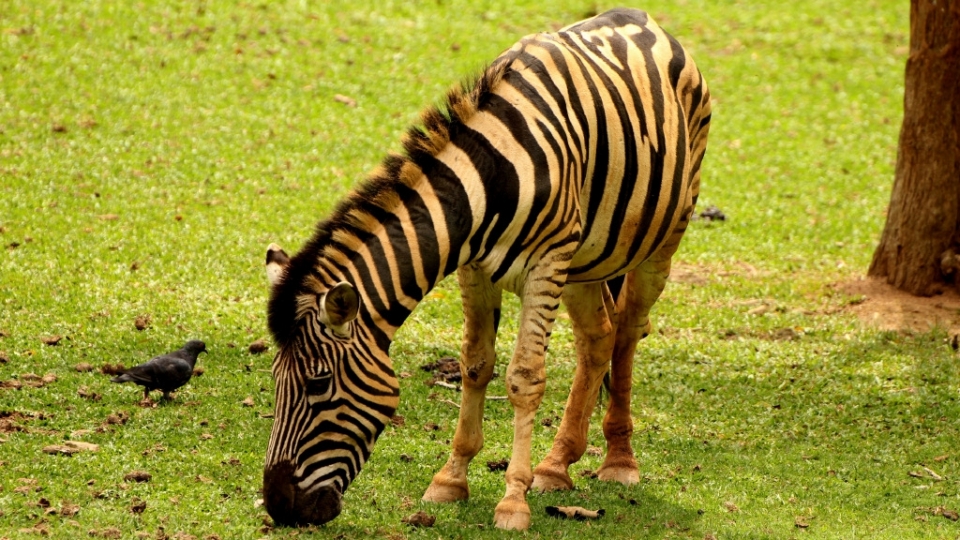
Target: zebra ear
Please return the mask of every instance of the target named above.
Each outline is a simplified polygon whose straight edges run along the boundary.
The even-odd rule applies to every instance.
[[[271,285],[276,285],[281,281],[286,269],[289,264],[290,260],[288,256],[281,247],[272,242],[268,247],[266,255],[265,269],[268,280]]]
[[[321,302],[320,319],[322,323],[335,329],[343,326],[357,317],[360,304],[360,299],[355,288],[350,283],[340,282],[323,295]]]

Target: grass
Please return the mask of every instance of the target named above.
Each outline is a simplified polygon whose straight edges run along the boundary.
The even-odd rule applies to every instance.
[[[295,250],[342,195],[398,144],[401,132],[451,84],[469,76],[524,34],[563,25],[613,5],[584,2],[354,2],[349,9],[318,2],[61,2],[8,0],[0,12],[0,347],[0,381],[53,373],[57,380],[40,388],[0,389],[0,538],[153,537],[241,538],[500,537],[490,526],[503,479],[482,464],[509,456],[509,406],[494,400],[487,409],[487,443],[471,473],[472,501],[437,507],[418,500],[446,455],[456,413],[417,367],[458,351],[461,319],[454,280],[443,281],[402,329],[392,350],[402,381],[401,426],[388,428],[365,470],[347,493],[344,515],[320,529],[269,529],[256,502],[273,401],[269,355],[251,356],[246,345],[267,336],[262,256],[269,241]],[[792,3],[652,0],[643,5],[694,54],[717,99],[700,205],[719,205],[729,220],[692,226],[677,258],[677,276],[655,309],[658,331],[641,344],[635,375],[635,444],[643,481],[632,489],[578,478],[576,492],[530,496],[534,525],[522,538],[955,538],[960,526],[939,514],[959,508],[960,368],[942,330],[924,334],[880,332],[862,328],[843,308],[853,301],[830,285],[865,273],[889,199],[902,105],[908,10],[904,2],[871,1],[853,8],[817,0]],[[137,363],[193,337],[207,341],[204,369],[171,403],[138,408],[139,389],[112,384],[101,373],[75,371],[76,363]],[[553,336],[542,418],[559,419],[573,365],[572,332],[562,318]],[[606,518],[588,523],[554,521],[541,512],[550,503],[606,508]],[[42,447],[69,439],[98,443],[100,451],[67,457],[42,454]],[[498,354],[503,363],[511,351],[517,302],[507,299]],[[421,508],[438,516],[434,529],[410,530],[399,519]],[[545,454],[554,433],[549,427],[535,432],[535,457]],[[587,454],[573,474],[599,467],[600,458]],[[146,484],[123,480],[134,469],[153,475]],[[149,327],[138,332],[133,321],[149,316]],[[64,337],[56,347],[41,342],[52,334]],[[334,100],[338,94],[356,101],[355,108]],[[603,444],[594,425],[590,444]]]

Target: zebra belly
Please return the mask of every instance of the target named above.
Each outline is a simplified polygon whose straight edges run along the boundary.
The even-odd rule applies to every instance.
[[[644,209],[642,204],[631,205],[623,218],[599,227],[584,228],[587,232],[573,258],[571,263],[567,281],[571,283],[585,283],[603,281],[630,272],[646,260],[665,244],[680,221],[683,214],[692,212],[693,206],[684,192],[679,198],[687,204],[682,204],[683,211],[667,212],[668,205],[658,205],[650,217],[644,217]]]

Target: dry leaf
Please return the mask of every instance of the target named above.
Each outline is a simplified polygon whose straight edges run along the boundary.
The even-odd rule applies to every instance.
[[[80,509],[80,505],[72,504],[66,501],[62,501],[60,511],[59,509],[59,514],[64,517],[70,517],[76,515]]]
[[[50,445],[43,448],[42,452],[49,454],[54,454],[71,455],[79,452],[88,451],[95,452],[99,450],[99,445],[80,441],[66,441],[65,443],[56,445]]]
[[[150,473],[140,470],[135,470],[128,473],[123,477],[125,481],[141,482],[140,483],[149,481],[153,477]]]
[[[605,509],[600,509],[595,511],[575,506],[548,506],[544,508],[548,515],[563,519],[574,519],[580,521],[588,519],[597,519],[605,515]]]
[[[102,374],[110,376],[115,375],[120,375],[124,373],[126,369],[123,365],[119,363],[115,364],[106,363],[101,366],[100,370]]]
[[[723,505],[729,512],[734,513],[739,511],[740,510],[738,506],[734,503],[730,501],[728,501],[723,503]]]
[[[258,339],[249,345],[248,350],[250,354],[260,354],[266,351],[268,347],[264,339]]]
[[[93,371],[94,367],[89,363],[83,362],[84,363],[79,363],[75,365],[75,370],[82,373],[87,372]]]
[[[492,461],[488,461],[486,465],[488,470],[491,472],[504,471],[508,468],[509,464],[509,459],[502,459],[500,460]]]
[[[98,393],[92,392],[85,386],[81,386],[77,392],[79,397],[86,399],[89,399],[94,401],[98,401],[103,397]]]
[[[253,396],[249,396],[242,401],[242,405],[246,407],[252,407],[255,405],[254,400],[252,397]]]
[[[134,498],[131,505],[130,509],[132,513],[137,514],[142,514],[147,507],[147,502],[137,498]]]
[[[129,417],[125,412],[121,411],[117,413],[112,413],[107,416],[106,421],[107,424],[116,425],[122,425],[126,423]]]
[[[337,94],[334,96],[334,100],[345,105],[349,107],[356,107],[357,103],[355,99],[341,94]]]
[[[135,327],[139,332],[149,327],[151,320],[151,315],[141,315],[136,317],[134,323],[135,323]]]
[[[436,521],[436,516],[428,514],[422,511],[419,511],[402,519],[401,522],[415,527],[432,527]]]

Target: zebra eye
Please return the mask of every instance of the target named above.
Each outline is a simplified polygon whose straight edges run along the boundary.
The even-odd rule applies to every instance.
[[[331,389],[332,378],[332,374],[324,374],[308,379],[306,385],[307,394],[311,397],[328,397]]]

